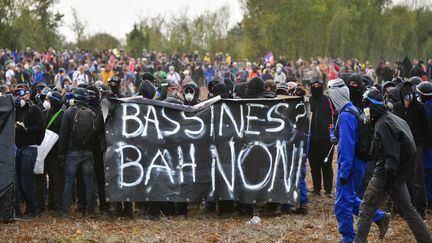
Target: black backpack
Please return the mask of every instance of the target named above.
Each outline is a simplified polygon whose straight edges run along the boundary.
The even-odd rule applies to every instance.
[[[358,134],[356,143],[355,152],[356,157],[366,162],[372,160],[371,151],[370,151],[372,143],[373,137],[373,128],[371,124],[370,123],[369,119],[364,113],[347,108],[346,107],[343,111],[343,112],[347,112],[354,115],[357,119],[358,123],[358,130],[357,134]]]
[[[91,141],[95,134],[95,120],[96,114],[92,110],[84,106],[80,106],[82,107],[78,107],[78,110],[75,115],[73,120],[72,131],[72,138],[73,144],[79,148],[89,148],[91,145]]]

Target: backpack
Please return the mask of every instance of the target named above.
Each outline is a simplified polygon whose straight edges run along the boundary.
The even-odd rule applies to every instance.
[[[79,148],[88,148],[91,143],[93,137],[95,133],[95,120],[96,114],[92,110],[87,107],[81,106],[83,107],[78,107],[78,110],[75,115],[73,120],[72,131],[72,140],[74,145]]]
[[[369,119],[364,113],[347,108],[346,107],[343,111],[343,112],[347,112],[354,115],[357,119],[358,123],[357,136],[358,134],[355,149],[355,153],[356,157],[366,162],[372,160],[371,151],[370,151],[372,143],[373,137],[373,128],[371,124],[370,123]]]

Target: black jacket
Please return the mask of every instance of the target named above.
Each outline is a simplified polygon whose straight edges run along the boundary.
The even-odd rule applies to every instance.
[[[56,133],[57,134],[59,134],[61,126],[63,114],[65,112],[59,108],[53,108],[44,111],[44,117],[46,124],[46,128]],[[58,141],[53,147],[50,152],[48,156],[51,155],[57,154],[58,152]],[[56,118],[55,118],[49,128],[48,126],[50,121],[53,117],[60,109],[61,111]]]
[[[45,124],[42,112],[38,106],[33,104],[27,104],[24,108],[18,107],[16,111],[16,121],[24,123],[26,129],[20,126],[16,126],[15,130],[16,134],[15,142],[18,147],[33,145],[40,145],[43,140],[45,132]]]
[[[374,175],[381,178],[384,178],[386,174],[390,174],[394,176],[402,177],[402,178],[406,177],[413,168],[412,162],[416,152],[416,146],[412,135],[406,122],[397,116],[388,112],[386,112],[379,117],[374,126],[374,135],[372,145],[372,152],[376,161],[376,165]]]
[[[93,151],[96,141],[95,137],[93,137],[93,139],[89,144],[88,148],[79,148],[75,143],[72,138],[72,129],[75,116],[78,110],[81,105],[75,105],[70,107],[64,112],[60,130],[58,144],[58,148],[60,153],[65,154],[69,151],[72,150],[82,150]],[[101,128],[95,127],[95,130],[97,131]],[[97,122],[95,122],[95,125],[97,125]]]
[[[329,128],[332,123],[332,116],[333,114],[331,104],[328,97],[324,95],[318,96],[311,96],[309,100],[310,102],[312,115],[311,130],[311,140],[328,140],[328,142],[330,138],[329,133]]]
[[[400,117],[407,122],[410,128],[416,144],[421,146],[427,138],[427,134],[430,134],[430,126],[426,111],[425,106],[414,99],[410,104],[408,108],[405,108],[403,100],[396,104],[393,111],[394,114]]]

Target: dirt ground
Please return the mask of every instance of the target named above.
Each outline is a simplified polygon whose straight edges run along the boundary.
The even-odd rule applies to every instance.
[[[229,218],[220,218],[214,214],[204,213],[197,204],[191,205],[188,217],[161,218],[157,221],[146,220],[139,212],[135,211],[136,219],[113,219],[103,216],[93,219],[84,218],[79,213],[73,213],[70,218],[64,219],[57,218],[52,214],[46,212],[39,217],[31,221],[23,221],[0,224],[0,242],[294,242],[337,242],[341,239],[338,230],[333,210],[334,199],[309,195],[308,215],[293,215],[269,216],[259,215],[263,222],[258,225],[246,224],[250,217],[242,216],[236,216]],[[407,224],[399,217],[391,219],[389,231],[383,241],[378,240],[378,228],[373,224],[369,238],[370,242],[415,242]],[[432,230],[432,211],[428,211],[426,223]],[[307,179],[308,188],[313,188],[308,168]],[[206,89],[202,89],[201,96],[206,97]]]
[[[41,216],[31,221],[24,221],[0,224],[0,242],[337,242],[340,238],[333,210],[334,199],[310,195],[308,209],[308,215],[293,215],[269,216],[259,215],[263,222],[258,225],[250,225],[246,223],[251,217],[241,216],[234,216],[230,218],[221,218],[214,214],[204,213],[197,204],[191,205],[188,217],[161,218],[157,221],[146,220],[139,212],[135,211],[136,219],[112,219],[101,215],[96,219],[83,218],[81,214],[73,213],[70,218],[64,219],[57,218],[52,214],[46,212]],[[407,225],[399,216],[391,220],[389,229],[384,241],[378,240],[378,228],[373,224],[368,241],[373,242],[415,242],[413,237]],[[426,222],[431,230],[432,224],[432,212],[428,210]],[[309,172],[307,178],[308,188],[312,187]]]

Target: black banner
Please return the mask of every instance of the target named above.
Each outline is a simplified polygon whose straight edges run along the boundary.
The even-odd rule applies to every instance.
[[[302,98],[223,100],[216,98],[194,107],[185,106],[138,98],[110,100],[110,107],[106,120],[107,151],[105,157],[107,197],[109,201],[171,201],[234,200],[246,203],[261,203],[265,202],[292,203],[298,202],[301,168],[306,159],[306,145],[308,126],[306,107]]]
[[[14,187],[15,179],[15,165],[14,154],[15,132],[14,126],[15,122],[15,114],[14,99],[10,94],[5,96],[0,96],[0,167],[0,221],[12,219],[14,217],[15,199]]]

